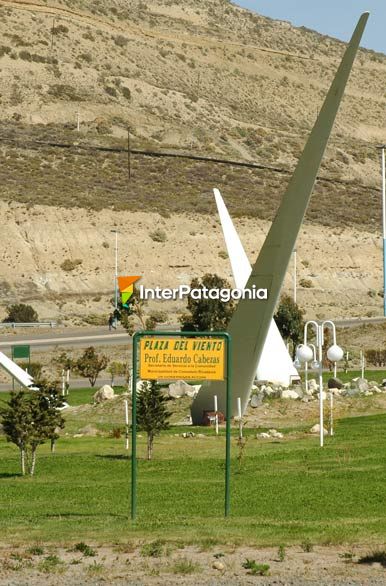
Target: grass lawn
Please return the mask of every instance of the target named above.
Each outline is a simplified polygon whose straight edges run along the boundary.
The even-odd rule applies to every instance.
[[[298,543],[308,538],[315,544],[384,542],[386,530],[385,485],[386,415],[375,415],[337,421],[335,438],[327,438],[324,449],[318,448],[318,438],[299,433],[295,438],[289,436],[283,441],[257,441],[251,431],[242,461],[241,471],[238,470],[236,437],[232,441],[232,470],[231,515],[226,521],[223,516],[224,470],[224,437],[185,438],[174,435],[181,433],[181,428],[169,430],[156,440],[154,461],[145,461],[145,437],[139,437],[138,497],[138,520],[134,527],[129,520],[130,482],[130,461],[123,447],[124,440],[105,437],[61,438],[52,456],[46,444],[40,448],[35,479],[19,477],[18,451],[0,437],[0,526],[3,543],[33,543],[39,541],[60,543],[87,540],[97,543],[158,538],[193,543],[228,542],[238,544],[272,545]]]

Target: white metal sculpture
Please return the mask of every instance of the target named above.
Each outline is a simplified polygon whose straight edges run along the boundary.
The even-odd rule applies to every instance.
[[[32,376],[30,375],[8,357],[4,353],[0,352],[0,367],[2,368],[9,374],[19,383],[24,387],[30,390],[39,390],[34,384]]]
[[[285,344],[274,320],[272,319],[258,365],[256,373],[256,379],[264,381],[268,381],[275,384],[289,385],[295,379],[299,377],[297,370],[294,366]],[[230,261],[236,288],[243,289],[246,285],[252,269],[238,234],[235,228],[219,190],[213,189],[219,214],[227,250]]]

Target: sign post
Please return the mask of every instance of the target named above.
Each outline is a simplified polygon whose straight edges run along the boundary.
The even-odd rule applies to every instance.
[[[137,463],[136,430],[138,355],[138,341],[139,343],[139,378],[146,380],[169,379],[180,380],[226,380],[226,443],[225,466],[225,518],[230,514],[230,448],[231,428],[230,424],[231,404],[231,338],[229,334],[224,332],[169,332],[143,331],[135,333],[133,337],[132,418],[131,512],[132,521],[136,520],[137,490]]]

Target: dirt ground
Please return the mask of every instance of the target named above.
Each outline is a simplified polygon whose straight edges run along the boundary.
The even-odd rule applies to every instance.
[[[314,547],[311,552],[304,552],[300,546],[285,549],[284,561],[280,561],[277,548],[256,549],[251,547],[214,546],[210,550],[202,551],[191,546],[183,548],[174,545],[159,558],[143,556],[140,548],[133,549],[130,545],[94,547],[95,556],[91,557],[63,548],[44,548],[44,555],[30,555],[25,547],[12,548],[4,546],[0,550],[0,586],[35,586],[39,584],[62,586],[69,586],[82,584],[147,585],[175,584],[183,586],[198,585],[239,585],[258,584],[282,586],[347,586],[384,585],[386,581],[386,570],[379,563],[359,564],[358,559],[369,552],[369,548],[347,546]],[[270,576],[263,577],[250,574],[243,566],[246,559],[269,565]],[[57,556],[60,562],[51,566],[46,561],[48,556]]]

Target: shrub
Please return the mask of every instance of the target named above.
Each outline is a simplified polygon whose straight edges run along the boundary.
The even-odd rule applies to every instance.
[[[162,230],[161,229],[157,229],[155,230],[149,234],[150,237],[153,241],[163,243],[167,241],[167,237],[166,233]]]
[[[299,285],[304,288],[313,288],[313,284],[311,280],[309,279],[303,278],[299,280]]]
[[[66,259],[61,263],[60,267],[61,267],[63,271],[69,272],[73,270],[83,263],[81,259],[76,259],[72,260],[70,259]]]
[[[141,555],[145,557],[156,557],[158,558],[162,556],[164,550],[165,542],[162,540],[158,539],[158,540],[143,545],[141,549]]]
[[[125,37],[121,35],[119,35],[114,38],[114,42],[117,46],[121,47],[125,47],[128,43],[128,39]]]
[[[90,546],[83,542],[80,542],[74,545],[73,551],[81,552],[84,556],[89,557],[94,557],[96,554],[95,550],[90,547]]]
[[[105,86],[105,88],[104,89],[107,94],[113,97],[117,97],[117,92],[116,88],[115,88],[111,86]]]
[[[128,100],[131,100],[131,93],[130,89],[124,86],[124,87],[121,88],[121,92],[124,97]]]
[[[264,576],[268,576],[270,567],[268,564],[260,564],[256,563],[256,561],[248,559],[246,559],[246,560],[242,565],[242,567],[249,570],[249,574],[254,575]]]
[[[301,547],[304,552],[309,553],[313,551],[313,545],[309,539],[305,539],[301,544]]]
[[[7,307],[8,316],[2,321],[5,323],[13,323],[11,322],[20,323],[30,323],[38,321],[38,315],[32,306],[26,304],[20,303],[22,304],[15,304]]]
[[[64,25],[60,24],[57,26],[52,28],[52,34],[54,35],[67,34],[69,31],[68,27]]]

